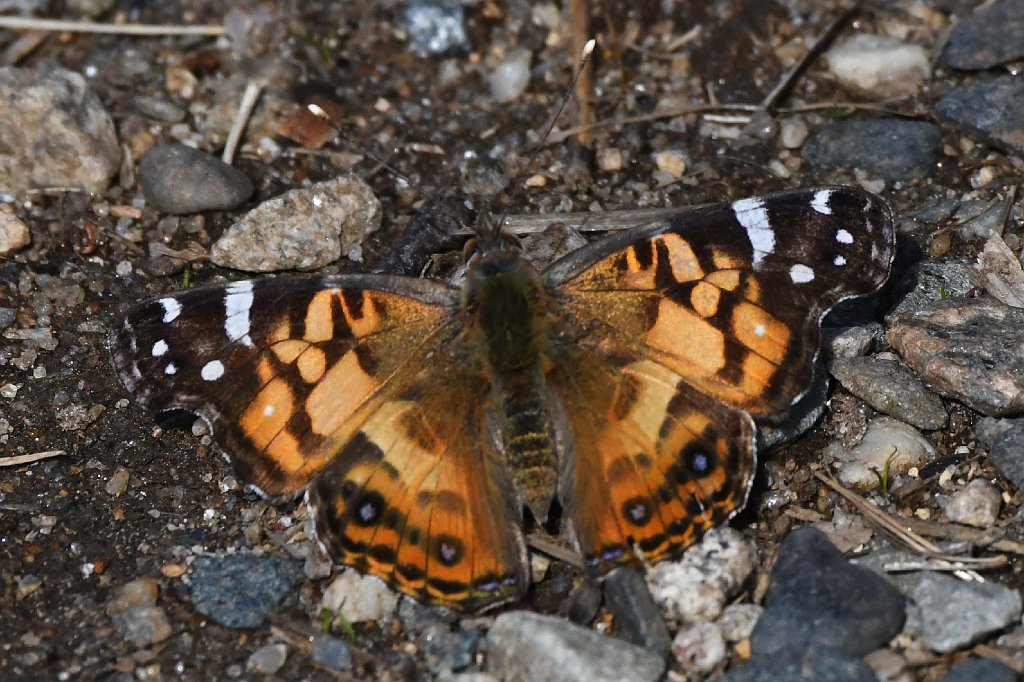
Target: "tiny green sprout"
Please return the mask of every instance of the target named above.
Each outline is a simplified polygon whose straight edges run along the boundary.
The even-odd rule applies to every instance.
[[[331,624],[333,618],[333,612],[329,608],[324,608],[321,613],[321,630],[322,634],[330,634]]]
[[[887,456],[881,472],[876,467],[871,467],[871,470],[878,480],[879,484],[879,490],[883,496],[888,496],[889,492],[889,486],[891,482],[890,474],[891,464],[899,451],[894,445],[892,453]]]
[[[940,283],[939,288],[939,292],[940,300],[946,300],[950,298],[950,295],[944,283]]]
[[[182,280],[182,288],[190,288],[191,274],[191,267],[187,264],[183,271]]]

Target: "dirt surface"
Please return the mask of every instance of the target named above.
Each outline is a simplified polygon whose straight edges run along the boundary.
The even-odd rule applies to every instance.
[[[839,107],[783,113],[760,129],[726,117],[745,113],[723,110],[711,124],[698,113],[653,117],[658,108],[703,103],[758,104],[841,8],[830,2],[607,3],[594,13],[593,29],[604,41],[594,60],[596,93],[592,149],[622,151],[623,167],[597,165],[593,152],[571,140],[530,150],[570,83],[569,29],[563,20],[545,26],[551,6],[483,1],[466,7],[467,47],[425,57],[410,47],[399,3],[248,3],[237,12],[254,21],[244,45],[223,39],[49,34],[17,64],[26,67],[57,65],[82,72],[114,120],[131,167],[152,144],[186,138],[218,154],[246,82],[261,78],[266,86],[235,165],[254,181],[256,193],[241,210],[182,217],[170,225],[149,208],[125,222],[111,208],[133,205],[142,193],[133,175],[124,170],[101,197],[72,192],[38,192],[17,206],[31,231],[32,245],[0,261],[0,306],[17,310],[11,329],[51,328],[56,345],[23,362],[24,342],[0,339],[0,384],[18,387],[0,400],[0,415],[8,424],[0,449],[5,457],[61,449],[65,455],[0,471],[0,668],[27,679],[103,679],[123,672],[139,679],[220,679],[244,675],[246,658],[268,639],[269,625],[253,631],[224,629],[195,613],[183,571],[197,553],[256,548],[282,553],[281,537],[301,530],[305,511],[299,504],[272,504],[244,491],[206,435],[156,425],[151,416],[131,402],[111,370],[105,334],[139,298],[238,275],[203,262],[153,260],[147,244],[203,251],[245,210],[284,190],[351,170],[367,179],[384,206],[384,227],[364,244],[361,263],[344,258],[327,271],[368,270],[391,248],[425,196],[436,188],[456,188],[474,158],[497,159],[518,182],[493,200],[499,212],[541,213],[702,204],[815,184],[864,181],[858,174],[817,171],[779,143],[778,121],[800,119],[812,130],[835,116],[872,116],[871,112]],[[780,476],[797,497],[787,505],[826,514],[838,501],[808,472],[821,461],[821,447],[869,409],[839,389],[836,405],[807,437],[768,456],[771,475],[761,472],[750,503],[734,524],[757,538],[767,572],[773,547],[795,521],[781,506],[764,506]],[[940,161],[923,179],[883,185],[897,216],[911,215],[931,198],[975,192],[983,199],[997,199],[1012,180],[1012,171],[979,190],[971,185],[972,174],[984,165],[1013,170],[1007,157],[946,131]],[[396,679],[428,677],[421,655],[396,621],[357,625],[350,634],[359,678]],[[141,650],[118,634],[106,609],[114,588],[142,577],[154,578],[174,635]],[[339,140],[312,152],[275,132],[282,119],[316,95],[336,103],[342,128],[367,148]],[[915,39],[933,49],[955,3],[935,2],[862,13],[842,26],[847,34],[901,21]],[[121,0],[102,19],[150,23],[221,24],[223,3],[173,0],[146,4]],[[317,607],[326,580],[308,580],[277,609],[275,625],[299,638],[320,628]],[[518,46],[532,51],[531,79],[525,93],[506,104],[492,101],[486,75]],[[794,85],[786,107],[867,99],[842,91],[816,62]],[[975,414],[954,404],[951,426],[928,435],[943,462],[985,467],[953,456],[958,446],[972,445]],[[954,74],[938,71],[927,93],[883,105],[904,115],[928,120],[930,97],[956,81]],[[925,253],[941,223],[904,222],[900,236],[902,252]],[[291,679],[343,679],[348,675],[317,668],[299,650],[278,674]],[[173,102],[187,112],[181,123],[162,122],[138,112],[142,96]],[[658,185],[656,154],[680,149],[687,165],[681,179]],[[981,245],[953,234],[949,255],[974,256]],[[947,669],[951,660],[932,659],[916,667],[923,680]],[[924,492],[899,501],[898,512],[934,506]],[[1020,495],[1003,482],[1006,519],[1019,510]],[[1019,587],[1017,559],[995,579]],[[558,611],[539,584],[533,607]],[[559,128],[569,127],[578,108],[570,103]],[[0,29],[0,48],[13,42],[14,34]],[[549,579],[577,573],[557,566]],[[194,77],[191,89],[180,85],[184,72]],[[523,177],[544,178],[520,190]],[[127,473],[123,491],[110,482]],[[400,180],[379,159],[412,181]]]

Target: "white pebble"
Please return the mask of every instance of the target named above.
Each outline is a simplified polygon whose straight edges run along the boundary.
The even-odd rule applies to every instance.
[[[489,83],[492,97],[496,102],[503,103],[512,101],[519,97],[525,90],[529,82],[530,74],[531,53],[524,49],[518,49],[511,52],[504,61],[490,74]]]
[[[845,485],[860,491],[875,491],[879,486],[879,479],[875,472],[884,473],[888,464],[888,475],[890,480],[896,476],[906,474],[912,467],[920,467],[936,457],[935,449],[915,428],[889,417],[880,416],[871,421],[860,443],[850,449],[846,449],[837,440],[826,447],[825,454],[835,459],[838,466],[838,478]]]
[[[839,82],[851,89],[867,95],[878,97],[892,97],[917,93],[925,82],[929,69],[929,60],[927,51],[922,46],[905,43],[893,37],[873,34],[859,34],[826,52],[825,57],[830,70]]]
[[[346,568],[338,575],[324,591],[321,602],[321,609],[326,609],[350,623],[376,621],[393,613],[398,603],[398,595],[392,591],[379,579],[369,576],[364,576],[354,569]]]
[[[673,640],[671,647],[672,653],[685,671],[693,673],[706,673],[713,670],[725,659],[727,651],[725,640],[719,626],[715,623],[700,623],[684,626],[680,629]]]

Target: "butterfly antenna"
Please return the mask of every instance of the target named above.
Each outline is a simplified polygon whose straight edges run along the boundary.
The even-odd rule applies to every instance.
[[[340,137],[353,146],[366,156],[376,162],[379,166],[415,189],[422,195],[426,196],[426,191],[407,176],[394,167],[384,159],[365,146],[365,145],[339,126],[322,107],[314,103],[310,103],[305,106],[309,112],[329,125]]]
[[[533,168],[546,141],[551,134],[557,122],[574,93],[578,83],[591,57],[596,44],[595,38],[591,38],[584,45],[570,85],[567,89],[558,107],[545,128],[543,135],[535,147],[526,164],[514,182],[513,187],[518,188],[521,184],[523,174]],[[496,223],[499,229],[504,225],[508,212],[507,208]]]

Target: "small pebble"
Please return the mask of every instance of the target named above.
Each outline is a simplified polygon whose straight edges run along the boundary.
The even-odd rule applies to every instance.
[[[845,485],[861,491],[875,491],[880,485],[879,477],[887,468],[890,481],[895,476],[904,474],[912,468],[922,466],[936,457],[936,450],[915,428],[889,417],[879,416],[872,420],[860,442],[848,450],[837,440],[826,447],[825,454],[836,461],[838,478]]]
[[[398,603],[398,595],[379,579],[371,576],[363,575],[351,568],[344,568],[324,591],[321,601],[321,609],[326,609],[336,616],[350,623],[376,621],[393,613]]]
[[[529,82],[532,55],[528,49],[514,49],[506,58],[491,74],[488,80],[490,87],[492,99],[499,103],[511,102],[520,96],[525,90]]]
[[[682,154],[677,151],[670,150],[660,152],[656,155],[655,159],[658,169],[668,174],[674,180],[678,180],[682,178],[686,170],[686,162]]]
[[[31,240],[28,228],[17,216],[13,207],[6,203],[0,203],[0,258],[13,253],[28,245]]]
[[[623,166],[623,155],[621,149],[613,147],[603,147],[597,151],[596,158],[597,165],[599,169],[605,172],[614,172],[622,170]]]
[[[123,466],[117,468],[111,477],[107,482],[104,489],[107,493],[116,497],[122,494],[127,488],[129,482],[130,474],[128,470]]]
[[[339,671],[350,671],[353,667],[351,652],[347,644],[338,638],[328,635],[318,635],[313,640],[310,653],[311,657],[315,663],[326,668]]]
[[[937,500],[945,515],[951,522],[964,524],[982,528],[989,528],[994,526],[1002,503],[1002,498],[998,489],[990,483],[980,478],[974,478],[964,488],[948,496],[939,496]]]
[[[828,50],[825,56],[829,68],[838,81],[851,90],[870,97],[885,98],[916,94],[921,89],[929,72],[930,64],[928,52],[922,46],[905,43],[890,36],[867,34],[861,33]]]
[[[671,648],[672,653],[684,671],[691,673],[707,673],[717,668],[727,655],[726,642],[720,627],[716,623],[707,622],[695,624],[685,625],[680,628],[672,641]]]
[[[153,147],[139,161],[138,176],[149,208],[165,213],[176,214],[196,213],[209,210],[223,210],[235,208],[245,202],[254,191],[253,183],[240,171],[209,154],[182,144],[170,144]]]
[[[286,661],[288,653],[287,645],[280,643],[275,643],[262,646],[251,654],[246,661],[246,669],[255,673],[267,675],[273,675],[277,673]]]

